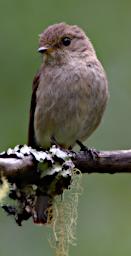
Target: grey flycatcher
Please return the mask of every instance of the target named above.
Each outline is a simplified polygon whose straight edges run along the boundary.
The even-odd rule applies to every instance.
[[[105,72],[101,64],[96,55],[95,51],[91,42],[82,29],[75,25],[70,25],[63,23],[59,23],[48,27],[45,31],[40,34],[39,47],[38,51],[42,54],[42,64],[33,82],[33,86],[31,103],[28,139],[28,145],[35,147],[41,147],[45,149],[50,147],[52,138],[54,138],[61,147],[66,148],[73,147],[77,140],[83,141],[89,137],[99,124],[103,115],[108,99],[108,85]],[[50,198],[48,194],[44,194],[37,197],[36,207],[37,215],[35,221],[38,222],[46,223],[47,219],[45,213],[50,203]]]

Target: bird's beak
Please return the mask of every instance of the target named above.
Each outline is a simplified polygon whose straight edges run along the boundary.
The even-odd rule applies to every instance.
[[[38,50],[39,53],[49,53],[53,51],[53,49],[52,48],[47,46],[48,47],[44,46],[41,46],[43,47],[39,47]]]

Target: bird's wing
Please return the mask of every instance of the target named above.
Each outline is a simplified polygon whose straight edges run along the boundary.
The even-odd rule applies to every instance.
[[[40,76],[40,72],[38,72],[34,78],[33,80],[32,89],[32,94],[30,108],[29,126],[28,129],[28,145],[32,147],[36,147],[35,137],[34,132],[34,116],[36,104],[36,92],[39,84]]]

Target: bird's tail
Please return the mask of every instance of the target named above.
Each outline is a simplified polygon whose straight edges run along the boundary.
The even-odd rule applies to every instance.
[[[34,223],[41,224],[46,224],[46,223],[50,224],[53,217],[52,208],[52,198],[48,195],[44,194],[40,194],[39,196],[38,194],[36,201],[33,212],[33,219]]]

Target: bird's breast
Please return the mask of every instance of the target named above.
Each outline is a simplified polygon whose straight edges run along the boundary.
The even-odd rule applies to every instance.
[[[77,139],[82,138],[82,134],[80,133],[85,133],[84,137],[90,133],[93,128],[94,124],[96,109],[101,109],[102,91],[103,85],[100,85],[100,81],[99,83],[96,78],[94,84],[94,73],[85,65],[80,65],[76,66],[72,65],[66,65],[68,66],[54,67],[46,67],[40,78],[40,82],[37,90],[36,99],[36,106],[34,122],[35,137],[38,144],[44,147],[50,146],[50,140],[53,135],[60,144],[67,146],[73,145]]]

